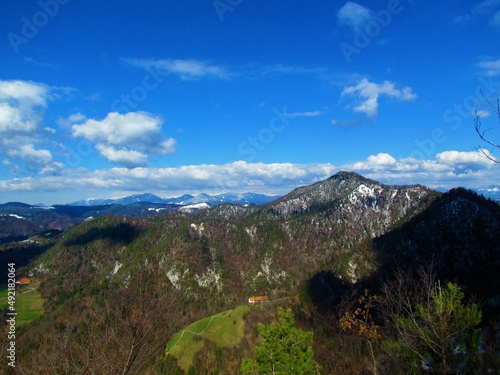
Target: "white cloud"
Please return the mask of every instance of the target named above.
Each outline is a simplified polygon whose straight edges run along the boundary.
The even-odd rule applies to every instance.
[[[171,138],[165,139],[161,132],[163,120],[159,117],[146,112],[131,112],[123,114],[111,112],[102,120],[87,119],[83,124],[76,124],[72,126],[72,133],[73,137],[82,137],[95,144],[97,149],[101,155],[110,161],[129,167],[145,166],[147,162],[147,156],[151,154],[158,155],[170,154],[175,152],[175,140]]]
[[[495,28],[500,29],[500,10],[497,9],[500,5],[500,0],[486,0],[477,4],[472,7],[469,13],[454,16],[452,21],[460,25],[464,25],[479,18],[486,17],[490,17],[489,25]],[[493,15],[491,18],[492,13]]]
[[[228,79],[232,74],[224,67],[219,65],[215,65],[205,61],[190,59],[126,59],[127,62],[135,66],[146,68],[152,68],[156,69],[158,73],[165,75],[176,75],[185,80],[192,79],[211,78]]]
[[[42,84],[25,81],[13,80],[15,81],[0,81],[0,100],[4,101],[5,100],[10,101],[14,100],[20,102],[27,102],[34,106],[46,106],[46,101],[48,93],[48,87]]]
[[[47,106],[47,101],[59,95],[60,88],[48,86],[44,84],[29,81],[13,80],[0,80],[0,151],[3,155],[3,164],[9,167],[11,173],[22,174],[24,170],[34,173],[58,173],[61,169],[61,165],[54,162],[51,150],[40,147],[40,143],[49,143],[46,137],[55,135],[56,130],[44,125],[44,117]]]
[[[79,112],[78,113],[72,114],[66,118],[64,118],[60,117],[57,121],[57,123],[60,127],[65,128],[71,128],[72,125],[83,122],[87,119],[85,115]]]
[[[310,184],[326,178],[341,170],[351,170],[359,173],[366,177],[388,184],[420,184],[433,188],[441,188],[448,189],[459,186],[470,188],[484,187],[490,185],[500,185],[499,165],[480,157],[476,153],[451,150],[437,154],[434,159],[422,160],[411,158],[396,158],[386,153],[371,155],[364,160],[337,166],[331,164],[251,163],[241,161],[220,165],[210,164],[181,166],[174,168],[117,168],[89,171],[82,168],[62,170],[60,174],[33,178],[22,178],[0,181],[0,193],[9,194],[33,192],[34,195],[45,192],[58,191],[54,201],[62,204],[60,196],[68,196],[77,194],[81,197],[97,196],[102,197],[121,196],[138,192],[151,192],[163,196],[174,196],[183,194],[204,192],[211,193],[252,191],[270,194],[284,194],[296,187]],[[123,158],[129,157],[133,159],[133,155],[122,154]]]
[[[27,170],[31,172],[38,172],[43,169],[49,166],[53,161],[52,153],[48,150],[42,149],[35,149],[34,145],[30,144],[25,144],[19,147],[11,149],[7,151],[7,154],[10,159],[15,159],[23,161],[25,165]]]
[[[146,191],[155,192],[161,195],[179,195],[188,192],[192,193],[207,192],[248,191],[283,194],[296,187],[315,182],[328,177],[334,173],[336,169],[332,164],[316,164],[302,165],[287,163],[275,163],[271,164],[257,163],[248,163],[244,161],[237,161],[232,163],[220,165],[208,164],[183,166],[175,168],[114,168],[103,170],[90,171],[82,169],[67,169],[59,176],[51,176],[35,178],[23,178],[6,181],[0,181],[0,193],[16,191],[34,191],[38,192],[58,190],[71,191],[79,189],[86,194],[97,196],[107,195],[112,196],[126,194],[127,192]]]
[[[131,112],[124,114],[111,112],[102,120],[88,119],[83,124],[71,126],[75,137],[81,136],[92,142],[107,143],[114,145],[126,145],[137,142],[137,143],[148,142],[152,135],[157,136],[160,132],[162,122],[161,118],[157,117],[145,112]]]
[[[323,111],[316,110],[314,111],[294,112],[290,113],[284,113],[282,114],[286,117],[292,118],[303,117],[317,117],[322,115],[323,113]]]
[[[401,89],[397,89],[395,83],[389,81],[385,81],[380,84],[371,82],[364,78],[355,85],[353,86],[345,86],[341,94],[342,97],[349,96],[354,98],[355,102],[353,107],[352,107],[355,112],[360,112],[364,113],[369,117],[376,117],[378,110],[380,96],[385,96],[402,101],[409,101],[414,100],[417,96],[410,87],[406,86]]]
[[[462,186],[473,188],[494,184],[500,184],[499,166],[474,152],[464,152],[452,150],[436,154],[435,159],[427,160],[422,160],[411,158],[396,159],[388,154],[382,153],[370,156],[364,161],[360,161],[347,164],[342,167],[348,170],[353,170],[369,178],[390,183],[403,184],[418,183],[433,188],[444,188],[449,189],[453,187]]]
[[[110,161],[123,165],[130,168],[146,165],[148,157],[144,154],[140,152],[127,149],[117,149],[112,146],[107,146],[99,143],[96,147],[100,154]]]
[[[452,167],[456,170],[477,170],[486,168],[490,168],[493,166],[491,161],[475,152],[445,151],[436,155],[436,160],[441,163],[448,165]],[[488,151],[484,150],[489,155]]]
[[[337,18],[340,23],[346,25],[355,31],[359,30],[367,21],[371,19],[370,9],[363,6],[357,3],[348,1],[342,7],[337,13]]]
[[[364,161],[359,161],[345,166],[349,169],[360,171],[368,171],[372,172],[389,169],[398,170],[398,163],[396,159],[390,155],[386,153],[378,153],[380,154],[370,156]]]
[[[358,118],[356,119],[345,120],[333,119],[331,120],[331,124],[336,127],[339,127],[345,130],[350,129],[357,127],[363,126],[365,122],[365,118]]]
[[[480,118],[486,118],[491,117],[492,113],[488,110],[477,110],[477,112],[475,111],[471,112],[471,115],[475,117],[476,115]]]
[[[35,131],[40,124],[43,116],[43,111],[47,106],[46,102],[49,97],[49,88],[44,85],[36,83],[24,81],[0,81],[0,133],[3,136],[22,133],[29,133]]]
[[[492,60],[484,61],[479,62],[479,66],[483,71],[486,75],[492,76],[500,74],[500,59],[496,60]]]
[[[65,166],[63,163],[57,162],[55,161],[51,163],[42,167],[38,172],[39,174],[44,175],[58,175],[64,170]]]

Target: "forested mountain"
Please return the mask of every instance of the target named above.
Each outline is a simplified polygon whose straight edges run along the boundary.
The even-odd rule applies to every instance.
[[[42,373],[36,371],[65,371],[59,361],[71,354],[75,363],[66,363],[69,373],[91,373],[107,359],[91,360],[97,352],[108,353],[109,372],[145,373],[160,356],[169,337],[185,324],[205,316],[244,304],[251,295],[268,295],[272,301],[300,296],[301,324],[315,328],[334,311],[342,295],[366,287],[379,291],[382,281],[391,279],[393,270],[415,267],[433,262],[441,278],[457,282],[492,306],[499,295],[497,288],[500,268],[500,206],[471,192],[459,189],[442,194],[422,186],[388,186],[349,172],[341,172],[326,180],[296,189],[277,200],[262,206],[221,205],[193,213],[177,212],[150,218],[106,215],[73,227],[52,239],[46,251],[28,267],[43,282],[40,289],[46,301],[46,314],[36,325],[22,332],[19,360],[26,374]],[[139,338],[133,333],[153,328],[158,334],[145,344],[129,350]],[[92,353],[81,354],[85,343],[99,336],[103,341],[88,348]],[[111,336],[119,331],[123,336],[123,347],[116,350],[117,341]],[[7,256],[21,250],[12,248],[1,255]],[[122,324],[117,319],[119,314],[125,314]]]
[[[47,230],[65,230],[86,220],[90,220],[103,215],[143,217],[152,217],[181,210],[191,212],[202,210],[207,207],[225,204],[243,205],[247,206],[267,203],[279,197],[252,193],[246,193],[240,194],[228,193],[216,195],[200,194],[196,196],[187,194],[174,198],[163,199],[152,194],[144,193],[116,199],[93,199],[78,201],[64,205],[60,204],[51,206],[31,205],[18,202],[10,202],[0,205],[0,243],[25,240],[34,235]]]

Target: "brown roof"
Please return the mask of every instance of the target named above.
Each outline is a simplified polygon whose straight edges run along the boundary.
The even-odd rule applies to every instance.
[[[268,296],[253,296],[255,297],[250,297],[249,300],[250,301],[256,302],[268,300],[269,299]]]

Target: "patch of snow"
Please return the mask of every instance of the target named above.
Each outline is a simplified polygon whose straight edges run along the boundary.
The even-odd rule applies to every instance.
[[[196,204],[195,204],[184,206],[179,209],[179,211],[184,212],[190,213],[195,211],[203,209],[207,209],[211,207],[209,204],[205,203],[198,203]]]
[[[13,217],[19,219],[25,220],[27,219],[23,217],[15,214],[1,214],[0,216],[8,216]]]
[[[147,211],[154,211],[158,213],[162,211],[167,209],[168,208],[160,207],[157,208],[151,207],[147,209],[149,210]]]
[[[115,264],[113,269],[111,273],[111,275],[115,275],[123,265],[124,264],[117,262],[119,261],[115,261]]]

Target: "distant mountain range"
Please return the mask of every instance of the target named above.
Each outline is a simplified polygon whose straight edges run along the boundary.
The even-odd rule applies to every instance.
[[[208,196],[181,196],[178,204],[140,202],[150,196],[134,196],[130,205],[74,206],[59,205],[49,209],[20,204],[0,205],[0,231],[25,226],[26,232],[39,225],[53,225],[60,219],[82,220],[94,217],[59,234],[55,231],[32,237],[27,242],[2,245],[7,251],[0,251],[0,278],[7,279],[8,261],[41,279],[40,291],[45,299],[45,312],[39,322],[19,332],[18,358],[26,373],[39,373],[40,359],[30,354],[37,349],[58,363],[71,356],[76,356],[78,368],[90,358],[93,366],[96,353],[102,353],[108,363],[116,349],[117,337],[134,338],[132,331],[152,334],[152,320],[158,318],[162,327],[166,321],[183,319],[190,322],[247,303],[249,296],[267,295],[272,302],[272,313],[259,308],[246,321],[260,322],[266,315],[275,317],[275,309],[283,303],[292,303],[304,312],[301,322],[321,330],[322,355],[329,359],[338,342],[338,313],[355,307],[361,292],[382,296],[382,285],[402,272],[417,272],[420,266],[434,270],[441,282],[452,281],[462,287],[467,299],[473,295],[483,313],[484,333],[489,331],[488,322],[499,322],[500,280],[500,205],[470,190],[458,188],[442,193],[420,185],[386,185],[351,172],[339,172],[329,178],[308,186],[303,186],[265,205],[227,204],[210,205],[204,201]],[[203,339],[195,358],[227,358],[238,364],[249,348],[245,343],[225,351]],[[157,315],[148,315],[156,308],[159,293],[165,290],[174,297],[168,308],[158,310]],[[164,355],[166,335],[160,335],[159,355]],[[107,346],[91,347],[96,340],[100,346],[102,337]],[[406,283],[418,288],[409,278]],[[218,370],[214,373],[238,373]],[[250,328],[244,335],[252,335]],[[153,217],[168,212],[173,214]]]
[[[67,204],[49,206],[33,205],[17,202],[10,202],[0,205],[0,243],[25,240],[34,235],[42,232],[55,230],[60,231],[68,229],[77,224],[105,215],[117,216],[152,217],[173,212],[190,213],[225,204],[245,206],[263,205],[277,199],[278,197],[252,193],[244,193],[240,194],[230,193],[216,195],[200,194],[196,196],[187,194],[174,198],[163,199],[153,194],[146,193],[133,195],[117,199],[93,199],[83,200]]]
[[[475,189],[473,190],[480,194],[481,194],[488,198],[490,198],[496,201],[500,201],[500,186],[496,185],[491,185],[483,188]]]
[[[117,204],[124,205],[129,205],[141,202],[155,203],[160,204],[191,205],[203,203],[207,203],[211,206],[218,205],[226,203],[239,204],[243,205],[248,204],[254,204],[259,205],[266,204],[279,198],[279,196],[269,196],[261,194],[251,193],[227,193],[215,195],[211,195],[202,193],[195,196],[187,194],[178,197],[168,198],[162,198],[150,193],[137,194],[115,199],[90,199],[78,201],[66,204],[70,206],[91,206]]]
[[[308,186],[297,189],[282,197],[251,193],[227,193],[215,195],[203,194],[193,195],[187,194],[171,198],[163,198],[149,193],[137,194],[115,199],[90,199],[77,201],[67,204],[49,206],[33,205],[17,202],[10,202],[0,205],[0,243],[25,240],[34,235],[42,232],[55,230],[59,231],[66,230],[77,224],[105,215],[118,216],[153,217],[174,212],[179,212],[183,214],[191,214],[196,213],[199,218],[208,217],[224,219],[237,219],[252,214],[261,206],[268,205],[272,215],[282,215],[287,216],[292,213],[322,209],[325,203],[323,201],[339,194],[338,188],[346,188],[343,184],[339,186],[334,184],[327,192],[316,192],[310,197],[302,192],[317,188],[318,184]],[[500,201],[500,186],[489,186],[475,191],[496,201]],[[327,179],[319,185],[329,186],[331,179]],[[336,178],[350,174],[346,172],[336,174]],[[364,180],[361,176],[354,174],[358,179]],[[298,193],[301,197],[295,197]],[[311,204],[310,199],[315,203]]]

